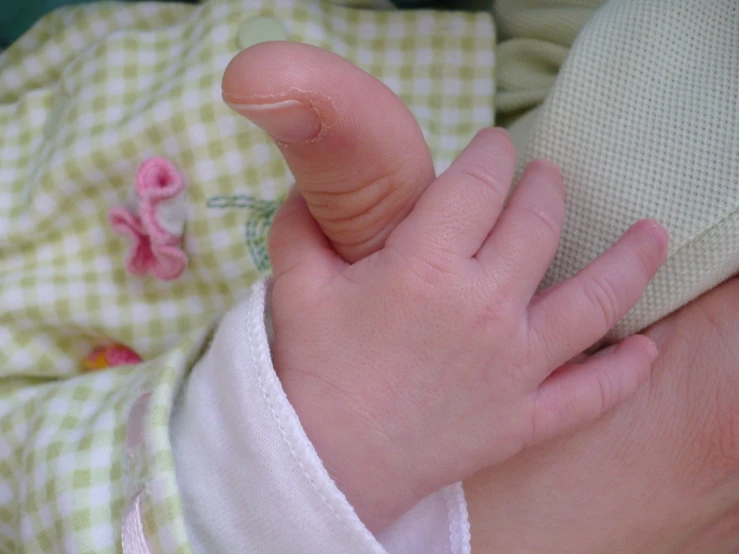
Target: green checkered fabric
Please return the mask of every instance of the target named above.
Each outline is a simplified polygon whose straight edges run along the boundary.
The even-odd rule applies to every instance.
[[[197,358],[216,318],[247,295],[248,285],[269,271],[265,242],[271,218],[292,181],[277,149],[255,128],[222,104],[220,82],[226,65],[239,49],[237,37],[242,26],[254,16],[270,15],[283,24],[290,38],[330,49],[379,77],[403,98],[420,122],[440,170],[444,169],[479,128],[494,123],[494,30],[489,14],[360,10],[306,0],[213,0],[200,5],[99,3],[63,9],[47,16],[0,56],[0,391],[0,552],[120,552],[122,517],[139,497],[141,523],[153,552],[187,552],[189,548],[181,517],[168,436],[168,419],[177,389]],[[169,158],[189,182],[184,249],[190,260],[184,275],[172,282],[132,276],[123,267],[129,244],[113,233],[107,222],[108,209],[124,202],[140,163],[153,155]],[[137,367],[80,375],[80,362],[95,346],[115,341],[134,348],[147,362]],[[141,446],[132,454],[125,445],[131,408],[144,393],[152,393]]]
[[[152,552],[190,552],[188,540],[181,515],[173,461],[168,437],[170,413],[174,395],[194,360],[186,356],[198,352],[205,337],[201,336],[185,337],[167,354],[145,364],[42,384],[29,380],[4,382],[0,394],[0,552],[47,553],[53,552],[97,554],[119,552],[121,548],[121,522],[132,499],[141,492],[140,520]],[[129,412],[133,402],[145,394],[149,404],[140,445],[135,451],[128,451],[125,438],[130,432]]]

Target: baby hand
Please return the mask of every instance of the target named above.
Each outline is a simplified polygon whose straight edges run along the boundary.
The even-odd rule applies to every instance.
[[[605,353],[578,363],[567,362],[600,339],[635,303],[666,256],[668,236],[656,222],[635,223],[613,247],[572,278],[538,294],[538,286],[557,249],[564,212],[564,191],[558,169],[545,161],[530,164],[505,208],[504,203],[514,174],[515,150],[504,131],[489,129],[481,132],[448,170],[426,189],[408,217],[389,235],[382,250],[350,266],[335,253],[298,194],[292,194],[274,220],[270,249],[275,276],[272,313],[275,331],[273,359],[286,393],[327,469],[369,528],[377,531],[431,492],[509,458],[526,448],[590,422],[632,395],[648,374],[657,349],[645,336],[632,336]]]

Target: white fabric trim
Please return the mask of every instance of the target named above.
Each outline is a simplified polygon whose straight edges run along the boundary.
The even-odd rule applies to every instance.
[[[233,309],[223,320],[208,351],[196,366],[175,408],[172,423],[172,442],[185,517],[195,553],[227,552],[237,554],[345,553],[359,554],[469,554],[469,535],[464,532],[467,520],[461,485],[448,488],[428,497],[377,538],[368,531],[328,474],[287,399],[272,366],[265,326],[266,284],[262,282],[254,286],[247,301]]]

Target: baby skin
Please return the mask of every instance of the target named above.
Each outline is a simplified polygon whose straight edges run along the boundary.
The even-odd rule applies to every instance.
[[[274,274],[272,313],[274,328],[273,361],[286,393],[328,471],[370,529],[377,532],[433,491],[503,462],[526,449],[590,423],[637,392],[658,354],[654,342],[637,334],[589,358],[578,355],[599,340],[636,302],[666,257],[668,236],[654,220],[636,222],[615,245],[575,276],[543,292],[537,288],[556,252],[564,211],[564,189],[558,169],[544,160],[530,163],[507,202],[515,171],[515,151],[506,133],[495,128],[481,131],[446,172],[435,178],[428,149],[420,148],[422,134],[394,94],[373,78],[334,55],[305,45],[264,43],[242,52],[229,66],[223,81],[224,101],[273,136],[296,178],[296,187],[275,217],[269,243]],[[357,98],[371,98],[372,111],[355,111]],[[280,66],[279,76],[267,68]]]

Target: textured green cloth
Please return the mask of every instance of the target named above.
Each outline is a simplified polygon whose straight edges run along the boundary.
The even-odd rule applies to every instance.
[[[549,159],[561,167],[567,192],[567,214],[557,255],[543,283],[548,286],[571,276],[611,246],[630,225],[642,218],[656,218],[669,230],[671,238],[668,259],[637,304],[615,328],[610,338],[619,339],[637,332],[739,272],[739,59],[739,10],[736,0],[611,0],[597,11],[578,34],[544,102],[528,117],[527,130],[516,124],[522,164],[535,158]],[[504,37],[527,35],[547,42],[550,52],[574,39],[579,21],[589,16],[585,0],[576,8],[563,9],[557,30],[547,28],[557,14],[506,12],[500,30]],[[512,76],[498,80],[503,89],[498,97],[502,111],[532,107],[539,101],[513,103],[514,92],[536,89],[534,76],[544,73],[540,69],[516,72],[513,57],[501,44],[498,71]],[[499,3],[500,10],[513,5],[513,1]]]
[[[496,0],[493,10],[500,42],[497,49],[498,66],[497,77],[497,96],[496,101],[500,124],[508,125],[516,119],[543,102],[552,86],[567,55],[578,33],[604,0]]]

